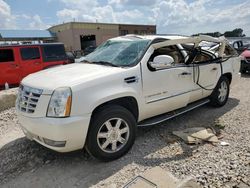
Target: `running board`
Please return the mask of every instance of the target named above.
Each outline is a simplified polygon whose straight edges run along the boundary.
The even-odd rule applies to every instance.
[[[144,120],[140,122],[139,121],[138,127],[143,127],[155,125],[161,123],[165,121],[173,118],[180,115],[190,111],[194,109],[204,105],[210,102],[210,100],[206,98],[189,104],[185,107],[179,109],[154,117]]]

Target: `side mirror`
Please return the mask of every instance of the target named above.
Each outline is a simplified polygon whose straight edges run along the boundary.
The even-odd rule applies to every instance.
[[[150,62],[150,66],[155,69],[162,69],[167,68],[172,66],[174,62],[174,60],[171,56],[167,55],[160,55],[156,56],[153,60],[153,62]]]

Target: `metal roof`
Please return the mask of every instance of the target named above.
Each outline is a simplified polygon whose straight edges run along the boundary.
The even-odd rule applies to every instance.
[[[25,46],[23,47],[32,46],[43,46],[58,45],[65,45],[63,43],[55,42],[56,43],[52,42],[54,43],[46,43],[32,44],[5,44],[1,45],[0,43],[0,48],[13,47],[20,47],[21,45],[21,47]]]
[[[44,30],[0,30],[0,38],[5,39],[30,39],[28,38],[32,39],[51,38],[55,37],[54,36],[50,31]]]

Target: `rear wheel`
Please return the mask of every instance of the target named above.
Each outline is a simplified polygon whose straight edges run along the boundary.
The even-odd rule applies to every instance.
[[[230,86],[228,78],[224,76],[222,76],[218,82],[218,83],[216,87],[212,93],[210,97],[210,103],[211,105],[216,107],[220,107],[226,104],[226,103],[228,99],[230,88]]]
[[[134,117],[132,113],[125,108],[117,105],[112,105],[101,108],[95,115],[94,113],[90,126],[87,139],[86,147],[89,153],[95,157],[99,159],[104,161],[108,161],[116,159],[122,156],[127,153],[132,146],[134,142],[136,133],[136,122]]]

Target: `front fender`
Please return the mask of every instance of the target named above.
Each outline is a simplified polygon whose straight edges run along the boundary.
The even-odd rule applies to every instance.
[[[128,84],[123,81],[114,80],[109,83],[101,84],[100,84],[87,88],[77,91],[73,91],[73,94],[72,99],[73,97],[71,115],[76,116],[80,115],[91,114],[94,110],[97,107],[102,104],[112,100],[124,97],[134,97],[136,100],[138,104],[138,109],[141,105],[141,100],[139,100],[143,97],[140,97],[141,93],[141,83],[139,82]]]

